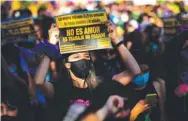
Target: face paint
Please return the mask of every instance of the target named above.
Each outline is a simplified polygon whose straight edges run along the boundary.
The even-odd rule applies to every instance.
[[[74,74],[76,76],[80,78],[86,78],[89,74],[89,72],[91,68],[91,62],[88,60],[83,59],[78,61],[72,62],[71,63],[71,70]]]

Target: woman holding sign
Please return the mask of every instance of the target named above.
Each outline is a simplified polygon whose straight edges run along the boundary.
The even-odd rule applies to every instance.
[[[57,111],[56,116],[57,120],[61,120],[63,115],[65,115],[69,106],[69,104],[74,103],[78,103],[87,106],[90,104],[90,101],[97,106],[101,106],[104,101],[113,93],[117,93],[120,95],[126,95],[121,93],[126,93],[123,85],[128,85],[134,77],[140,74],[140,69],[135,59],[121,41],[117,39],[116,27],[110,22],[107,23],[108,28],[109,36],[115,46],[121,57],[125,65],[128,69],[128,71],[123,72],[114,76],[111,80],[115,81],[106,81],[109,82],[106,86],[99,86],[99,88],[94,90],[93,94],[91,89],[94,89],[98,84],[97,80],[92,72],[92,64],[88,52],[83,52],[75,53],[64,56],[63,61],[64,65],[61,67],[62,79],[52,83],[50,82],[44,82],[49,66],[50,61],[56,59],[58,51],[51,48],[58,42],[59,32],[58,27],[54,24],[52,25],[50,31],[51,34],[49,39],[49,43],[45,45],[44,53],[48,56],[45,56],[39,66],[35,76],[35,83],[39,86],[41,90],[48,98],[53,99],[54,103],[57,107],[56,106]],[[104,91],[99,95],[97,97],[97,92],[102,89],[109,89],[108,91]],[[100,101],[95,100],[100,98]],[[104,83],[100,85],[105,85]],[[49,51],[50,48],[50,53]]]

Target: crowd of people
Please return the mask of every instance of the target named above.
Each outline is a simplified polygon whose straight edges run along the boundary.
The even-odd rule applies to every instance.
[[[130,1],[111,2],[103,1],[87,1],[83,0],[81,3],[72,1],[60,2],[61,1],[45,2],[29,1],[25,2],[13,1],[5,1],[1,3],[1,22],[11,20],[18,20],[23,18],[34,17],[34,27],[37,39],[31,41],[19,42],[17,41],[1,45],[1,120],[5,121],[100,121],[188,121],[188,27],[183,29],[177,28],[177,32],[173,35],[169,36],[165,35],[163,22],[163,18],[185,14],[187,15],[187,7],[183,1],[174,2],[162,1],[157,1],[155,5],[135,5]],[[54,21],[55,16],[67,13],[72,13],[82,11],[99,10],[105,9],[108,16],[107,28],[113,49],[105,49],[64,54],[60,54],[59,47],[59,40],[60,32]]]

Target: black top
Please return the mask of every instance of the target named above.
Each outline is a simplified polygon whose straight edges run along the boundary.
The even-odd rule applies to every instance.
[[[90,92],[88,88],[85,88],[85,89],[73,87],[72,84],[71,80],[65,80],[62,79],[55,82],[52,82],[53,85],[55,90],[55,95],[54,100],[52,100],[50,105],[49,108],[54,111],[50,111],[51,119],[49,117],[49,120],[53,119],[55,121],[61,121],[66,114],[70,105],[73,103],[77,103],[82,104],[86,106],[88,106],[90,102],[90,98],[91,98]]]
[[[73,87],[71,93],[70,97],[70,101],[69,104],[76,103],[81,104],[87,106],[89,106],[91,97],[91,94],[88,88],[79,88]]]
[[[68,104],[70,105],[71,104],[75,102],[75,103],[84,104],[87,102],[90,102],[91,94],[89,90],[89,88],[79,88],[72,86],[68,84],[65,84],[63,81],[59,80],[60,81],[54,82],[52,83],[55,89],[55,99],[62,100],[62,101],[66,99],[67,103]]]
[[[140,32],[136,30],[132,32],[127,34],[124,36],[124,40],[125,44],[129,41],[133,42],[132,43],[131,51],[132,50],[139,49],[143,49],[143,48],[142,44],[143,46],[142,42],[141,38],[142,40],[142,36]]]
[[[110,78],[105,78],[105,81],[102,83],[90,93],[90,90],[88,89],[82,89],[74,87],[72,87],[72,84],[68,82],[65,82],[68,80],[61,80],[51,83],[54,85],[55,91],[55,99],[53,105],[55,105],[56,110],[51,111],[55,114],[52,119],[54,120],[52,121],[61,121],[66,114],[70,105],[71,102],[76,102],[76,103],[88,105],[89,100],[90,102],[93,110],[96,110],[102,107],[106,102],[109,96],[114,95],[118,95],[129,99],[125,103],[125,107],[123,108],[133,108],[136,103],[142,98],[140,97],[144,98],[147,91],[144,91],[144,90],[139,93],[138,92],[133,90],[133,88],[131,84],[126,86],[126,87],[115,81],[114,81]]]

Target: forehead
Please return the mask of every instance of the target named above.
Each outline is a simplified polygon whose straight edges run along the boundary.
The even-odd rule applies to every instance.
[[[76,53],[69,55],[67,59],[69,60],[67,61],[77,61],[82,59],[86,59],[90,60],[90,57],[88,52],[78,52],[80,53]]]
[[[74,53],[68,56],[68,58],[74,56],[89,55],[89,52],[77,52],[79,53]]]

